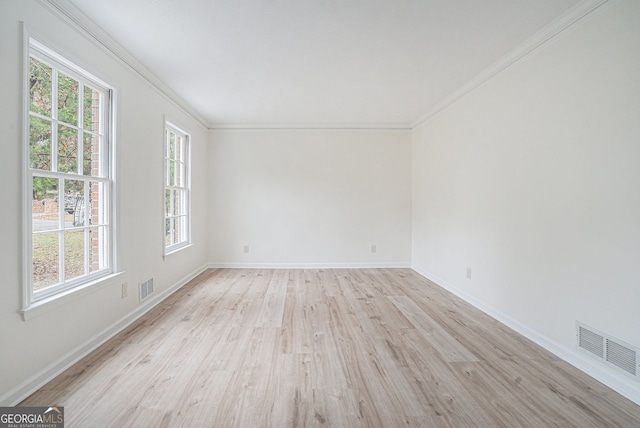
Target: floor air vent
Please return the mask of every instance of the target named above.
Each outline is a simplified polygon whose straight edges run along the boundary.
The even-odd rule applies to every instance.
[[[141,301],[145,300],[148,296],[152,294],[154,290],[153,278],[151,278],[139,284],[139,300]]]
[[[636,380],[640,380],[640,363],[638,359],[638,349],[578,322],[576,323],[577,331],[577,347],[608,365],[628,375],[633,376]]]

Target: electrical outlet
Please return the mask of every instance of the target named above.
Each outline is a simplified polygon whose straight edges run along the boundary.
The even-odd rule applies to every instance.
[[[471,275],[472,269],[469,267],[467,267],[466,274],[467,279],[471,280]]]
[[[377,248],[376,244],[372,244],[371,247],[371,253],[375,253],[377,252]]]
[[[121,290],[121,295],[122,299],[126,298],[128,295],[128,283],[124,282],[126,283],[122,283]]]
[[[244,245],[243,250],[243,251],[245,254],[250,252],[249,245]]]

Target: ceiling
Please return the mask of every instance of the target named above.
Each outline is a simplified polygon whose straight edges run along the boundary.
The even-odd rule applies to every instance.
[[[309,127],[408,128],[502,58],[584,2],[580,0],[182,0],[69,0],[81,13],[74,16],[98,26],[194,110],[206,125],[213,128],[272,127]]]

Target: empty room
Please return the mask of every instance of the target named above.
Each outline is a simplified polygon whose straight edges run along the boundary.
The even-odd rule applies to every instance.
[[[187,427],[327,426],[342,427],[640,427],[640,3],[636,0],[320,0],[0,0],[0,118],[5,227],[0,245],[0,427],[45,420],[50,426]]]

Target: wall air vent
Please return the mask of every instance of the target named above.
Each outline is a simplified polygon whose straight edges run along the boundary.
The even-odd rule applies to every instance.
[[[588,329],[583,326],[579,325],[578,328],[578,346],[583,349],[590,352],[601,359],[604,358],[604,337]]]
[[[638,376],[638,353],[633,349],[607,338],[606,341],[606,360],[610,363],[616,366],[634,376]]]
[[[609,366],[640,381],[640,362],[638,359],[638,349],[619,340],[598,331],[581,323],[576,322],[576,329],[577,347],[587,354],[599,360]]]
[[[153,293],[154,289],[153,278],[151,278],[139,284],[139,301],[141,302],[147,298],[147,297]]]

